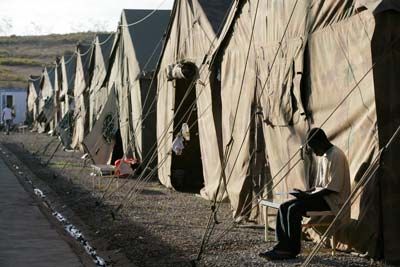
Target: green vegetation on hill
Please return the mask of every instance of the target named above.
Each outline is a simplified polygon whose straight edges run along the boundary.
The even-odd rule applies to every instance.
[[[9,66],[42,66],[42,63],[28,58],[10,57],[0,57],[0,65]]]
[[[0,77],[3,77],[1,78],[5,80],[3,81],[14,82],[25,82],[26,80],[26,78],[15,73],[7,69],[0,69]],[[7,87],[9,87],[8,85]]]
[[[43,36],[22,36],[0,37],[0,87],[23,88],[27,87],[27,82],[29,75],[40,75],[43,66],[49,66],[54,64],[56,57],[66,54],[72,54],[75,50],[76,45],[80,42],[91,43],[97,33],[91,32],[85,33],[75,33],[63,35],[57,35],[55,34]]]
[[[58,34],[54,34],[41,36],[20,36],[0,37],[0,45],[6,44],[10,45],[11,44],[15,44],[19,45],[26,44],[30,44],[35,46],[41,43],[46,45],[63,44],[63,45],[68,44],[76,45],[79,42],[91,42],[97,33],[93,32],[87,32],[85,33],[74,33],[62,35]]]

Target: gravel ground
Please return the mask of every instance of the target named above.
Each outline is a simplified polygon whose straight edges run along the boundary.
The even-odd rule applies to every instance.
[[[94,177],[90,176],[91,168],[84,165],[81,152],[68,152],[58,149],[51,161],[47,162],[59,143],[56,137],[29,132],[24,134],[14,133],[8,136],[1,134],[0,141],[30,171],[35,184],[44,191],[62,213],[82,230],[91,243],[96,247],[100,255],[108,261],[110,266],[193,266],[192,260],[196,257],[210,212],[210,203],[194,194],[177,192],[165,188],[155,180],[145,183],[138,194],[119,212],[114,211],[120,205],[128,191],[137,181],[133,179],[115,179]],[[257,256],[258,252],[270,247],[273,243],[264,241],[264,228],[259,226],[235,228],[224,234],[224,230],[232,225],[231,213],[228,203],[222,203],[217,219],[221,222],[217,227],[197,266],[299,266],[312,248],[312,242],[304,242],[304,251],[297,259],[277,262],[269,262]],[[339,253],[333,257],[328,250],[323,250],[313,261],[313,266],[388,266],[346,253]],[[111,189],[104,191],[111,181]],[[101,198],[106,191],[106,197]]]

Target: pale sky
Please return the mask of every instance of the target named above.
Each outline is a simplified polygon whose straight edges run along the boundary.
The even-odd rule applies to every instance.
[[[115,31],[117,26],[122,9],[155,9],[161,5],[160,9],[172,9],[173,0],[0,0],[0,36],[9,35],[35,35],[55,33],[66,33],[84,31]]]

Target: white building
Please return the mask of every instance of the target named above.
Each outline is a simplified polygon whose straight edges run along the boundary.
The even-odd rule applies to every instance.
[[[27,91],[26,89],[16,88],[0,88],[0,113],[1,117],[0,118],[2,118],[2,111],[7,105],[15,107],[14,108],[16,116],[13,121],[14,124],[20,124],[24,123],[26,119],[27,97]]]

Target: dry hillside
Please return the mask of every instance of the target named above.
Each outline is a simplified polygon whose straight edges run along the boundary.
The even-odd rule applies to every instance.
[[[92,32],[85,33],[76,33],[64,35],[30,36],[22,36],[0,37],[0,87],[17,88],[25,88],[27,84],[27,79],[29,75],[40,75],[43,66],[53,64],[57,56],[70,53],[73,53],[76,45],[79,41],[88,42],[92,41],[96,33]]]

